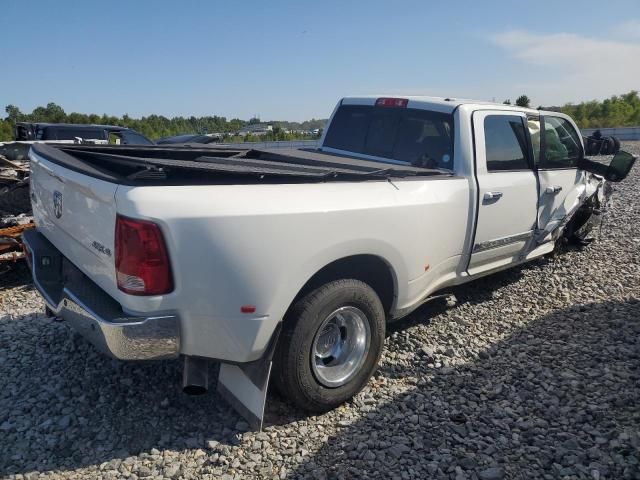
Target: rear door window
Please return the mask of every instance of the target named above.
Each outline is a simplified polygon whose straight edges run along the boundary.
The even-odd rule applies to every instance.
[[[531,168],[527,159],[527,144],[524,124],[522,117],[513,115],[490,115],[485,118],[484,123],[485,144],[487,168],[489,172],[495,171],[516,170],[527,170]]]
[[[119,133],[115,132],[109,132],[108,135],[108,144],[113,145],[120,145],[121,143],[121,137]]]
[[[451,114],[417,109],[354,105],[345,105],[340,107],[334,116],[324,142],[324,146],[340,150],[384,158],[423,167],[453,169],[453,118]]]
[[[119,142],[114,142],[116,143],[126,145],[151,145],[154,143],[142,135],[134,131],[130,130],[123,130],[116,132],[110,132],[110,144],[111,142],[111,135],[114,134],[119,138]],[[195,137],[190,140],[192,142],[196,142],[199,137]]]

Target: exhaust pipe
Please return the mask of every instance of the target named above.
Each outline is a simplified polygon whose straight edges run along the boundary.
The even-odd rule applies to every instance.
[[[189,395],[201,395],[207,392],[208,388],[208,360],[201,358],[189,356],[183,356],[183,392]]]

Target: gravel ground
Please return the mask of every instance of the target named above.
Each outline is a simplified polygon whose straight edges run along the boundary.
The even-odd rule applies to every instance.
[[[629,179],[618,186],[600,240],[587,247],[493,276],[455,290],[457,305],[429,304],[390,329],[382,365],[366,389],[348,404],[322,416],[308,416],[270,395],[266,429],[261,433],[248,432],[246,423],[212,392],[199,398],[181,394],[179,362],[126,364],[105,358],[63,324],[43,317],[43,305],[21,268],[2,278],[0,297],[0,476],[12,478],[61,477],[131,478],[429,478],[468,479],[537,478],[640,479],[640,168],[636,166]],[[624,146],[640,154],[640,142]]]

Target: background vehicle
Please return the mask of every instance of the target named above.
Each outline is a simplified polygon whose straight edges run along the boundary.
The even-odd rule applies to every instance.
[[[236,150],[187,147],[36,146],[31,151],[33,207],[37,230],[24,233],[36,285],[51,310],[68,321],[99,348],[117,358],[133,360],[184,357],[184,388],[191,392],[207,389],[207,358],[222,362],[217,387],[255,426],[260,426],[272,363],[275,385],[297,405],[316,412],[330,409],[350,398],[367,383],[381,355],[386,322],[407,315],[438,291],[550,253],[565,232],[575,232],[598,213],[597,205],[605,201],[604,179],[623,180],[636,159],[621,153],[609,167],[585,160],[583,142],[573,121],[565,115],[502,105],[422,97],[396,98],[356,97],[339,101],[317,150]]]
[[[134,130],[124,127],[109,125],[80,124],[40,123],[18,122],[15,129],[16,133],[14,138],[18,141],[60,141],[69,140],[73,141],[77,139],[85,140],[104,141],[111,144],[148,145],[153,145],[152,141]]]
[[[30,228],[31,210],[29,195],[29,174],[28,153],[33,143],[68,144],[86,143],[93,144],[139,145],[153,145],[153,142],[134,130],[122,127],[109,125],[41,123],[18,122],[15,128],[15,142],[0,143],[0,274],[6,271],[6,267],[22,257],[20,235],[23,229]]]
[[[154,143],[143,135],[129,128],[110,125],[41,123],[17,122],[15,129],[15,142],[0,143],[0,155],[10,160],[27,160],[30,147],[34,143],[57,143],[66,144],[81,143],[139,145],[153,145]]]
[[[160,145],[165,144],[172,144],[195,143],[203,144],[218,143],[222,141],[222,136],[218,134],[186,134],[180,135],[160,138],[156,143]]]

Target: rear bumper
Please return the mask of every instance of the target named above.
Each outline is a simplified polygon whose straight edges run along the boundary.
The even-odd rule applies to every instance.
[[[149,360],[174,358],[178,356],[180,351],[180,321],[177,315],[165,314],[142,316],[131,316],[126,314],[118,303],[95,284],[66,258],[37,229],[23,233],[26,256],[31,268],[35,286],[51,310],[64,319],[77,331],[103,352],[115,358],[125,360]]]

